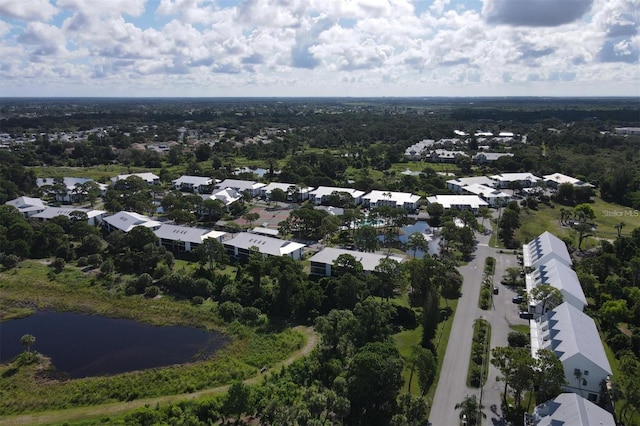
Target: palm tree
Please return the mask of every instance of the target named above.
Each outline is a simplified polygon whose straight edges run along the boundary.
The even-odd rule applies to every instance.
[[[455,407],[456,410],[460,410],[460,419],[466,418],[469,425],[474,425],[479,423],[480,418],[486,418],[486,414],[481,411],[485,407],[479,403],[475,395],[471,396],[467,395],[462,402],[456,404]]]
[[[20,342],[22,346],[24,346],[29,354],[31,351],[31,346],[35,344],[36,340],[36,338],[32,335],[30,334],[26,334],[21,337]]]

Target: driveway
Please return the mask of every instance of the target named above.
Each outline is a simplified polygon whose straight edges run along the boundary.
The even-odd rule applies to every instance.
[[[476,395],[485,407],[484,411],[487,416],[485,424],[502,424],[500,410],[501,392],[504,384],[495,380],[500,373],[491,365],[486,383],[482,390],[465,386],[473,334],[473,324],[476,319],[482,317],[490,323],[492,328],[491,341],[491,348],[498,346],[506,346],[511,324],[529,324],[518,317],[518,305],[511,303],[512,296],[516,294],[514,290],[500,284],[501,279],[507,267],[518,266],[516,256],[510,252],[501,253],[497,250],[488,246],[489,236],[476,234],[478,244],[473,259],[466,265],[458,268],[463,277],[462,295],[458,302],[445,357],[433,401],[429,420],[435,426],[452,426],[460,423],[459,412],[454,407],[468,395]],[[492,308],[486,312],[478,307],[478,300],[483,276],[485,259],[492,255],[496,260],[496,269],[494,277],[495,284],[499,289],[499,294],[495,295]],[[496,413],[491,412],[490,407],[495,404],[497,408]]]

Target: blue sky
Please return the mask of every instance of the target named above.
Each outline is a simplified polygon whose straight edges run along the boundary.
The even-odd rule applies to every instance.
[[[192,0],[0,0],[0,93],[4,96],[531,96],[640,96],[640,38],[638,27],[640,0]]]

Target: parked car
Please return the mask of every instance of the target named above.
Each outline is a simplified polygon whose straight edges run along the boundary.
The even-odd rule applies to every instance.
[[[499,294],[499,288],[496,286],[494,286],[493,289],[493,294]]]
[[[522,302],[524,298],[523,297],[522,295],[517,295],[512,297],[512,302],[514,303],[518,303],[518,304]]]
[[[525,319],[532,319],[533,317],[533,313],[525,311],[521,311],[519,314],[520,318]]]

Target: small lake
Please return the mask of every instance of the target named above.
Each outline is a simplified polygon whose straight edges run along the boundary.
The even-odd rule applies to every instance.
[[[402,232],[398,239],[403,243],[406,243],[409,237],[412,233],[419,232],[425,234],[425,238],[428,240],[429,246],[428,253],[431,255],[439,253],[440,248],[439,245],[439,236],[431,233],[431,230],[427,222],[422,221],[418,221],[413,224],[405,226],[401,228]],[[416,258],[423,258],[425,253],[421,250],[416,250]],[[408,250],[407,253],[413,256],[413,250]]]
[[[268,169],[261,168],[257,167],[259,168],[241,167],[243,168],[239,168],[233,173],[237,175],[241,173],[252,173],[256,174],[259,178],[263,178],[265,175],[269,173]],[[274,174],[280,174],[280,170],[274,170]]]
[[[213,353],[230,341],[222,334],[189,327],[158,327],[129,320],[69,313],[42,311],[25,318],[0,323],[0,363],[8,362],[24,350],[20,343],[21,335],[32,334],[37,340],[31,349],[49,357],[58,371],[65,373],[72,378],[117,374],[132,371],[166,366],[199,360]]]

